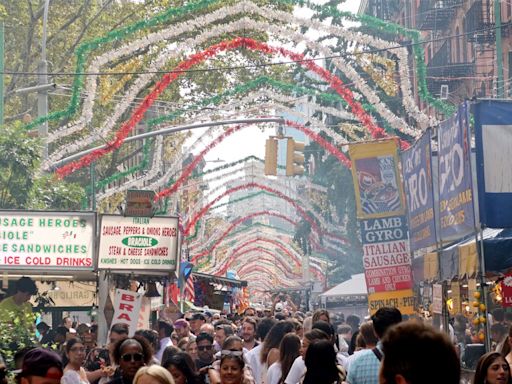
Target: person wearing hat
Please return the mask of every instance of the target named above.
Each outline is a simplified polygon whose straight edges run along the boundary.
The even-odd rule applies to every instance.
[[[0,303],[0,323],[5,323],[13,321],[16,319],[28,325],[32,323],[32,306],[29,301],[32,296],[37,294],[38,290],[34,281],[28,277],[22,277],[16,281],[16,292],[15,294],[4,299]]]
[[[206,317],[201,313],[195,313],[191,316],[190,325],[190,329],[193,334],[196,335],[200,333],[200,329],[202,325],[206,323]]]
[[[180,318],[182,319],[178,319],[174,322],[174,326],[175,332],[178,335],[179,339],[178,341],[186,337],[188,337],[190,342],[190,340],[195,340],[195,336],[190,332],[190,328],[189,324],[186,319]]]
[[[27,352],[24,357],[21,371],[18,375],[18,384],[59,384],[63,375],[63,368],[62,361],[59,355],[54,352],[41,348],[36,348]]]

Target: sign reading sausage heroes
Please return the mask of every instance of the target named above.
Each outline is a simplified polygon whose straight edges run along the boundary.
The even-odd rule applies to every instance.
[[[167,272],[175,270],[178,250],[178,217],[126,217],[118,215],[102,215],[101,220],[101,226],[98,265],[98,269],[125,270],[137,270]]]
[[[94,267],[94,249],[95,213],[61,212],[12,211],[0,211],[0,269],[37,269],[41,271],[92,271]]]

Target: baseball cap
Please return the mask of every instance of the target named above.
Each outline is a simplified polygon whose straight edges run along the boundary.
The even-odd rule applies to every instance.
[[[22,369],[19,375],[20,377],[35,376],[44,377],[54,379],[60,379],[63,374],[63,365],[60,356],[54,352],[41,348],[35,348],[26,353],[23,359]],[[57,368],[59,372],[48,372],[51,368]]]
[[[188,322],[184,319],[177,319],[174,323],[174,327],[177,328],[186,328],[188,326]]]
[[[206,320],[205,316],[201,313],[194,313],[191,318],[191,320],[199,320],[206,321]]]
[[[281,303],[277,303],[275,306],[275,311],[279,311],[278,312],[283,310],[283,304]]]

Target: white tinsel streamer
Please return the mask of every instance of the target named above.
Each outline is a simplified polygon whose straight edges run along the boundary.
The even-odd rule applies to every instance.
[[[94,86],[95,88],[95,82],[92,82],[90,88],[86,91],[88,95],[92,95],[96,92],[92,92],[90,91],[95,91]],[[246,28],[250,28],[250,26],[246,24],[249,23],[249,25],[251,21],[247,19],[243,20],[240,21],[244,21],[244,29]],[[124,52],[122,53],[130,52],[129,46],[126,46],[122,49],[118,50]],[[92,115],[85,113],[86,118],[84,123],[86,124],[89,119],[90,122],[90,118]],[[252,3],[248,2],[244,2],[245,5],[242,8],[248,7],[249,8]],[[257,6],[255,8],[255,12],[262,10],[262,9],[264,9]],[[265,23],[265,28],[261,30],[267,30],[269,25]],[[109,56],[111,58],[115,56],[117,56],[112,54],[110,51]],[[224,10],[223,15],[227,15],[226,9],[222,9]],[[141,39],[148,42],[152,39]],[[160,33],[160,40],[164,36]],[[106,127],[104,131],[110,129],[110,127]],[[270,11],[266,13],[268,14],[274,11]],[[101,136],[101,132],[97,135]],[[185,29],[182,33],[186,32]],[[153,35],[159,35],[159,34],[158,33]],[[283,15],[287,15],[284,12]],[[202,20],[203,23],[206,20]],[[195,45],[191,45],[193,46],[197,46],[197,44]],[[82,121],[82,119],[78,120]],[[136,48],[140,48],[140,45],[139,47]],[[127,100],[126,97],[125,100]],[[73,147],[73,145],[70,146]],[[201,24],[204,25],[206,24]],[[333,28],[335,27],[330,27]],[[191,46],[190,44],[189,47]],[[118,108],[121,109],[123,108]]]

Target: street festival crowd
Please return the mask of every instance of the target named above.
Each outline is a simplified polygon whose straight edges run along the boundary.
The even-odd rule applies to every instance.
[[[0,356],[0,384],[11,382],[21,384],[175,384],[219,383],[224,384],[295,384],[299,383],[402,384],[438,383],[457,384],[461,381],[461,356],[464,352],[458,345],[454,335],[436,330],[421,319],[407,318],[396,308],[382,307],[371,317],[362,319],[355,315],[343,316],[330,313],[324,309],[303,313],[298,309],[289,296],[281,293],[276,296],[272,305],[263,310],[248,307],[243,313],[226,315],[208,311],[184,313],[174,321],[163,318],[157,319],[154,329],[139,329],[131,336],[127,324],[115,323],[110,326],[107,345],[98,345],[96,340],[97,328],[95,324],[76,324],[67,316],[60,326],[53,330],[43,321],[36,325],[40,336],[39,345],[14,348],[14,366],[8,368]],[[493,313],[493,351],[483,354],[478,360],[472,382],[476,384],[512,383],[509,365],[512,361],[512,326],[500,311]],[[11,321],[23,321],[24,315],[33,311],[29,299],[38,291],[35,284],[28,276],[17,280],[16,293],[0,301],[0,327],[6,327]],[[35,324],[25,324],[29,328]]]

